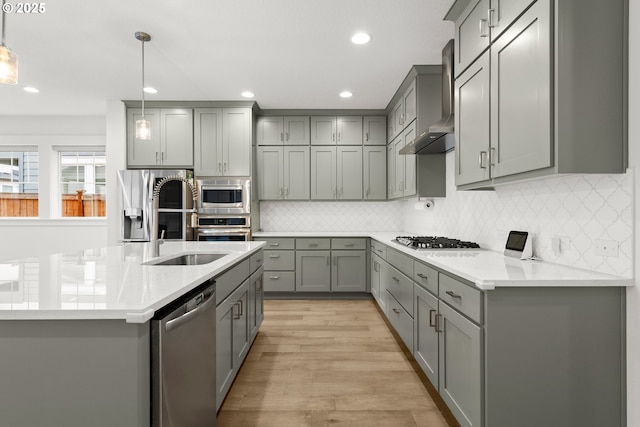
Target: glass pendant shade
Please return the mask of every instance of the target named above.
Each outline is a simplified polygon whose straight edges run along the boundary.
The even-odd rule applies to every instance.
[[[7,47],[3,45],[0,45],[0,83],[6,84],[10,84],[14,85],[18,83],[18,58],[16,54]]]
[[[136,121],[136,139],[145,140],[149,140],[151,137],[150,126],[150,122],[143,118],[141,119]]]

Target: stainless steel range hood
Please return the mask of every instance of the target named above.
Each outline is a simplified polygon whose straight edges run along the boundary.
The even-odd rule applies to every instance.
[[[452,38],[445,46],[442,53],[442,119],[431,126],[399,151],[399,154],[427,154],[442,153],[450,150],[455,146],[454,129],[454,114],[453,110],[454,90],[454,72],[453,67],[454,41]]]

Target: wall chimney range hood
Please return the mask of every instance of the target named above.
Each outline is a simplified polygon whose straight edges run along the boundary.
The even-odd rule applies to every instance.
[[[442,53],[443,57],[442,62],[442,119],[430,126],[419,134],[415,139],[400,150],[398,154],[428,154],[443,153],[453,149],[455,144],[454,129],[454,113],[453,109],[454,93],[454,72],[453,68],[454,40],[452,39],[445,46]]]

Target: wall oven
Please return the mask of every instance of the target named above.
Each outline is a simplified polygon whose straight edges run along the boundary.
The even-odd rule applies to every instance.
[[[240,178],[204,177],[196,180],[198,192],[198,213],[201,215],[248,215],[250,211],[251,196],[250,191],[251,183],[250,178]]]
[[[198,226],[196,234],[196,240],[201,241],[210,241],[214,242],[229,241],[247,241],[251,240],[250,216],[246,215],[227,216],[223,215],[200,215],[198,218]]]

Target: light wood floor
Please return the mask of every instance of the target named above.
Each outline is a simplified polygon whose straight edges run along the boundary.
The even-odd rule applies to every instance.
[[[372,300],[354,301],[270,301],[265,301],[265,319],[258,335],[218,415],[218,427],[298,427],[335,426],[364,427],[384,426],[395,427],[438,427],[457,425],[445,408],[442,414],[432,396],[435,392],[424,376],[416,373],[415,362],[406,356],[378,310]]]

